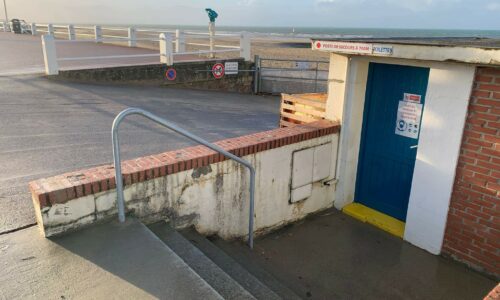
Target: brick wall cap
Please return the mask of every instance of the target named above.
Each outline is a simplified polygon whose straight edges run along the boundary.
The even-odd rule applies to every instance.
[[[52,177],[39,179],[29,183],[29,189],[41,208],[51,206],[58,203],[64,203],[76,198],[97,193],[115,188],[115,178],[113,165],[108,164],[92,168],[66,173]],[[200,167],[225,160],[226,158],[212,150],[200,145],[157,154],[140,157],[122,162],[122,172],[125,186],[163,176]],[[340,129],[340,123],[326,120],[320,120],[315,122],[284,128],[280,128],[228,139],[221,140],[214,143],[238,156],[260,152],[322,136],[338,133]],[[281,143],[272,143],[279,139]]]

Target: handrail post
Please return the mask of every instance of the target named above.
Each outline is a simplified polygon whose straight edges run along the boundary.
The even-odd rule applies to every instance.
[[[129,27],[128,30],[128,46],[131,47],[136,47],[136,42],[137,44],[136,37],[136,29],[133,27]]]
[[[178,29],[175,31],[176,41],[175,52],[178,53],[185,52],[186,48],[185,47],[185,37],[184,32]]]
[[[58,73],[58,66],[56,50],[55,39],[53,35],[42,35],[41,40],[42,38],[42,45],[45,67],[45,73],[48,75],[57,75]]]
[[[47,27],[48,35],[54,35],[54,29],[53,24],[47,24]]]
[[[173,42],[172,35],[169,33],[162,33],[159,35],[160,53],[160,62],[165,64],[169,66],[173,65]]]
[[[75,40],[75,30],[74,25],[71,25],[71,24],[67,26],[68,34],[68,40]]]
[[[119,125],[126,116],[134,114],[140,115],[157,123],[189,139],[205,146],[246,167],[250,171],[249,202],[248,238],[248,244],[251,249],[253,249],[253,236],[254,216],[255,206],[254,202],[255,192],[255,169],[249,162],[229,152],[220,147],[205,140],[189,132],[178,126],[147,111],[137,108],[127,108],[119,113],[113,121],[112,130],[113,160],[115,171],[115,177],[117,196],[117,203],[119,222],[125,222],[125,204],[123,188],[123,180],[121,168],[120,147],[118,134],[119,132]]]
[[[102,41],[102,30],[101,26],[97,25],[95,25],[94,28],[95,39],[96,43],[101,43]]]
[[[245,61],[250,61],[251,59],[251,40],[249,34],[246,32],[242,32],[240,36],[240,57],[244,58]]]
[[[31,23],[31,32],[33,36],[37,35],[37,27],[36,23]]]

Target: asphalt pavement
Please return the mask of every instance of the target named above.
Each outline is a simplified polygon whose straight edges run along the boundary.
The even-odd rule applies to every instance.
[[[35,221],[32,202],[28,189],[28,182],[35,179],[112,162],[111,131],[112,122],[117,113],[128,107],[140,107],[166,118],[210,141],[233,137],[276,128],[279,120],[279,98],[232,93],[179,89],[145,86],[82,84],[53,81],[41,76],[25,75],[21,76],[0,76],[0,234],[33,225]],[[132,116],[123,122],[120,135],[124,159],[176,149],[191,145],[189,141],[139,116]]]

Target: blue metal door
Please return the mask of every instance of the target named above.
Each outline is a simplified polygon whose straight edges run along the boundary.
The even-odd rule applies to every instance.
[[[416,155],[421,116],[423,109],[428,81],[429,69],[425,68],[375,63],[370,63],[368,75],[358,167],[355,196],[355,201],[405,222],[406,216]]]

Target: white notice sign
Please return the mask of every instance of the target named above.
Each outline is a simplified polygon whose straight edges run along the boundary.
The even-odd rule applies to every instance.
[[[313,49],[329,51],[336,52],[349,53],[372,54],[372,44],[362,43],[351,42],[331,41],[313,41]]]
[[[238,74],[238,62],[225,62],[225,75],[234,75]]]
[[[422,112],[422,104],[414,102],[406,101],[399,101],[397,116],[395,134],[415,139],[418,139],[419,132],[420,128],[420,124]]]

